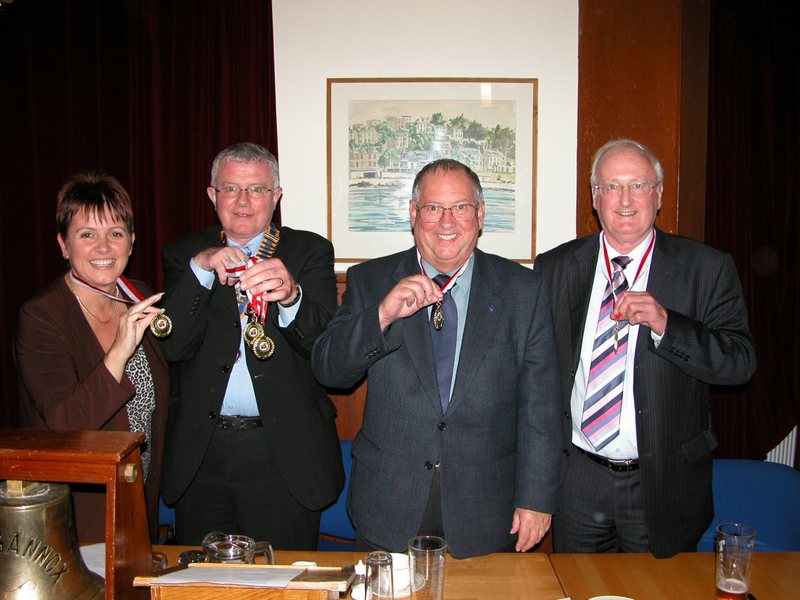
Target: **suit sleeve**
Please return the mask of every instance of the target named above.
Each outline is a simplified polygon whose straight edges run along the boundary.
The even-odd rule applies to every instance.
[[[355,267],[348,270],[347,285],[342,304],[325,332],[318,339],[312,352],[312,367],[317,378],[323,385],[336,388],[348,388],[356,384],[367,372],[371,365],[387,354],[399,347],[402,339],[402,319],[392,324],[384,335],[379,325],[378,308],[381,301],[367,295],[360,278]]]
[[[287,268],[298,283],[302,286],[303,296],[295,319],[284,328],[279,326],[277,310],[275,316],[275,323],[279,330],[295,352],[306,359],[310,358],[313,345],[318,336],[323,332],[336,311],[337,305],[336,277],[334,269],[334,255],[333,246],[326,240],[322,243],[309,245],[309,251],[300,266],[295,266],[290,255],[287,259]]]
[[[538,285],[527,292],[533,296],[533,314],[526,342],[525,357],[520,379],[520,395],[518,417],[518,439],[519,443],[517,477],[516,506],[551,514],[555,514],[560,462],[561,434],[558,358],[548,296],[543,278],[537,277]]]
[[[716,272],[707,274],[702,280],[705,301],[698,312],[699,318],[693,318],[674,310],[668,310],[668,319],[665,333],[657,349],[650,339],[648,348],[674,365],[688,375],[711,385],[738,385],[747,382],[755,371],[755,348],[748,328],[747,313],[741,287],[732,257],[725,255]]]
[[[166,246],[162,254],[165,273],[165,295],[162,306],[173,321],[173,332],[161,342],[167,360],[171,362],[185,360],[192,357],[203,342],[205,328],[208,318],[208,306],[212,292],[218,284],[216,278],[210,291],[199,283],[190,266],[191,253],[178,251],[174,246]]]

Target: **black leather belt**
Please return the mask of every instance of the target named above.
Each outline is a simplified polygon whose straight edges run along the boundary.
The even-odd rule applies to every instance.
[[[263,423],[261,417],[252,417],[234,416],[220,415],[217,420],[216,427],[227,430],[246,430],[254,428],[263,427]]]
[[[591,453],[573,444],[574,448],[579,451],[593,461],[616,472],[626,472],[636,470],[639,468],[639,460],[637,459],[612,460],[602,456]]]

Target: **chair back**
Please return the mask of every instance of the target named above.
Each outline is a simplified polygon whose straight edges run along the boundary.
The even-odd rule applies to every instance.
[[[714,551],[716,526],[724,522],[736,522],[748,524],[756,529],[756,552],[783,551],[800,551],[800,471],[784,465],[763,461],[739,459],[715,459],[713,467],[713,491],[715,514],[712,523],[703,535],[698,546],[698,551]]]
[[[163,499],[159,495],[158,522],[158,543],[162,545],[169,544],[175,544],[176,540],[175,525],[175,512],[174,508],[166,505]]]
[[[318,551],[355,551],[355,532],[346,510],[346,504],[349,487],[352,462],[351,447],[353,443],[349,440],[340,440],[345,476],[345,482],[344,487],[337,501],[322,512],[320,524],[320,539],[318,545]]]

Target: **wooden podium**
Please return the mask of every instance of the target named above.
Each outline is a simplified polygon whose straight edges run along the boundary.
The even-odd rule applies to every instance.
[[[69,431],[63,432],[44,430],[0,429],[0,479],[47,482],[104,484],[106,488],[105,565],[105,598],[112,600],[146,600],[149,595],[147,589],[133,587],[134,577],[150,573],[152,566],[151,548],[146,514],[139,445],[144,441],[144,435],[140,433],[110,431]]]

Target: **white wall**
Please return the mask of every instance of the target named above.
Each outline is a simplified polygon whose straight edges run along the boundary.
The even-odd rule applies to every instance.
[[[284,224],[327,235],[326,79],[346,77],[505,77],[538,79],[538,126],[536,251],[541,252],[575,236],[576,206],[575,196],[577,136],[578,45],[578,0],[410,0],[390,2],[379,0],[273,0],[273,18],[279,151],[284,198],[281,209]]]

